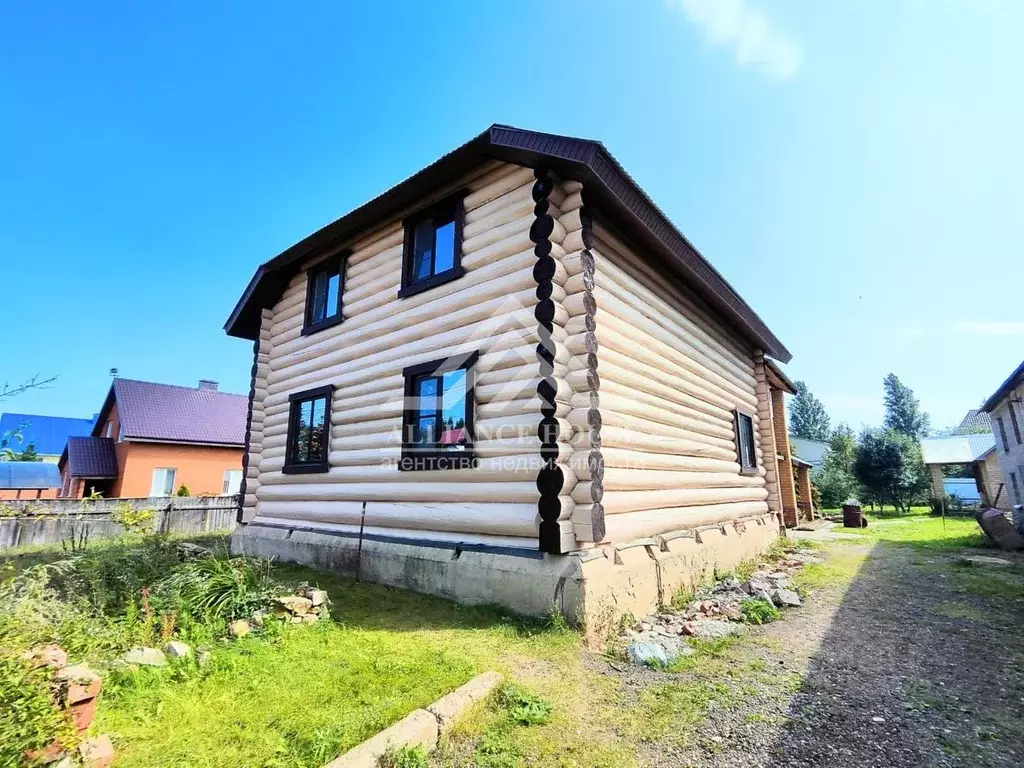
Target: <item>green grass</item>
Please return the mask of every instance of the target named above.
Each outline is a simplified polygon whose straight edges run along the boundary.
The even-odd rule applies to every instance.
[[[868,542],[873,540],[911,546],[924,550],[949,551],[972,547],[981,547],[985,545],[986,539],[977,522],[971,517],[948,517],[944,519],[932,515],[928,508],[913,508],[912,513],[907,515],[889,515],[878,517],[868,514],[869,526],[861,529],[846,528],[836,529],[845,534],[860,536]]]
[[[188,669],[183,672],[143,669],[116,678],[100,710],[96,728],[115,737],[120,767],[168,765],[213,766],[319,766],[416,709],[424,707],[486,669],[511,670],[517,657],[527,656],[558,664],[573,664],[581,644],[580,636],[564,629],[512,618],[497,609],[461,607],[439,600],[296,568],[277,568],[277,579],[317,583],[328,591],[333,602],[332,621],[308,627],[287,627],[274,639],[251,637],[216,647],[209,670]],[[521,717],[539,717],[538,705],[523,701]]]

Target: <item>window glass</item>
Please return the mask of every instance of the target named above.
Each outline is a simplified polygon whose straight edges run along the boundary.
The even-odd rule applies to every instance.
[[[326,318],[327,312],[327,287],[328,277],[326,272],[319,272],[314,277],[313,294],[314,292],[311,320],[314,323],[321,322]]]
[[[412,274],[414,281],[423,280],[434,274],[433,244],[434,236],[434,225],[432,219],[425,219],[417,224],[414,233],[414,258]]]
[[[286,462],[290,466],[317,465],[323,463],[329,451],[328,395],[321,395],[306,399],[293,401],[291,420],[289,427],[289,455]]]
[[[432,373],[416,376],[411,385],[410,419],[406,425],[406,441],[421,451],[430,450],[434,452],[467,452],[471,447],[472,438],[469,431],[470,412],[471,404],[467,395],[469,387],[467,369],[462,368],[439,374]]]
[[[225,495],[232,495],[240,492],[242,476],[242,470],[229,470],[225,471],[222,492]]]
[[[339,317],[341,313],[342,272],[345,260],[341,259],[309,274],[310,283],[307,310],[308,315],[307,325],[314,326]]]
[[[455,249],[455,223],[453,219],[438,225],[435,232],[435,254],[434,273],[438,274],[450,270],[454,267]]]
[[[752,418],[748,415],[740,413],[737,416],[738,441],[740,465],[744,469],[752,469],[756,467],[756,450],[754,440],[754,431]]]
[[[340,285],[341,275],[335,272],[327,279],[327,294],[326,305],[329,309],[330,316],[338,315]]]
[[[448,450],[464,450],[468,439],[466,427],[466,372],[463,368],[443,375],[442,415],[443,427],[438,441],[441,446]]]
[[[155,468],[153,471],[150,496],[168,496],[172,495],[174,488],[176,472],[175,468]]]

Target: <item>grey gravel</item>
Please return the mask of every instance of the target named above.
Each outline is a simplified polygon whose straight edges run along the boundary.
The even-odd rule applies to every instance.
[[[731,652],[730,660],[741,673],[726,681],[732,694],[715,703],[693,731],[646,744],[639,758],[649,766],[720,768],[998,768],[1024,765],[1024,601],[982,596],[965,591],[957,576],[956,554],[922,553],[909,547],[877,543],[851,584],[812,591],[801,610],[785,612],[783,620],[753,630]],[[618,677],[627,695],[638,695],[651,685],[686,682],[686,677],[637,667],[617,668],[595,660],[604,673]],[[832,543],[827,556],[869,552],[863,547]]]

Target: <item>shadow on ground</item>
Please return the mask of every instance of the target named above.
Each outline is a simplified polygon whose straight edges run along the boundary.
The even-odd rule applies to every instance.
[[[1019,766],[1024,758],[1024,632],[1024,567],[965,566],[955,553],[926,551],[913,546],[880,542],[873,545],[840,601],[811,659],[802,684],[790,700],[786,721],[762,765],[778,768],[794,766]],[[841,553],[845,546],[832,545]]]

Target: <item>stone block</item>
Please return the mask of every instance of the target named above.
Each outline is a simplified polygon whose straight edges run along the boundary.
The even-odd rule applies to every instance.
[[[486,698],[501,684],[503,678],[499,673],[491,671],[477,676],[451,693],[436,701],[427,708],[437,719],[440,731],[443,732],[473,704]]]
[[[104,735],[83,741],[79,746],[79,753],[83,768],[106,768],[114,762],[114,748],[109,736]]]
[[[418,746],[429,752],[435,748],[439,734],[438,720],[433,714],[420,708],[401,720],[327,764],[324,768],[378,768],[380,757],[391,749],[399,749]]]

